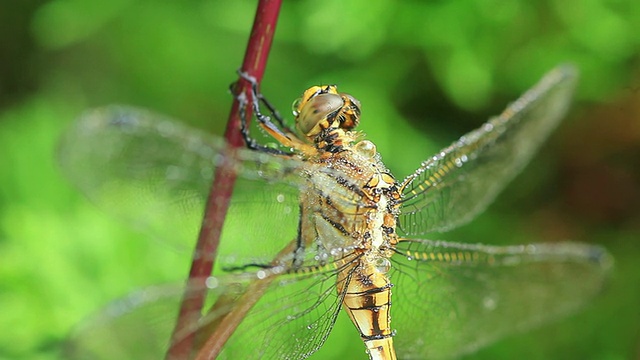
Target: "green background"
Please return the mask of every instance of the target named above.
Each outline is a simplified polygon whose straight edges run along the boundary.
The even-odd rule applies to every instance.
[[[640,1],[402,1],[321,1],[292,1],[284,3],[262,89],[284,114],[302,90],[315,83],[335,83],[361,101],[363,110],[361,129],[376,143],[387,165],[400,179],[411,172],[421,161],[498,112],[556,64],[569,60],[581,69],[581,80],[572,112],[536,158],[487,211],[474,222],[441,238],[461,241],[500,244],[572,239],[606,246],[616,258],[616,268],[606,292],[581,313],[535,331],[516,335],[467,357],[471,359],[632,359],[640,355]],[[25,1],[0,1],[0,359],[59,359],[59,347],[74,324],[113,299],[145,285],[181,280],[187,273],[189,258],[151,240],[97,209],[63,179],[54,161],[57,137],[84,109],[115,102],[150,108],[215,133],[223,131],[232,99],[227,91],[242,60],[255,9],[255,1],[164,1],[118,0],[103,2],[84,0]],[[364,358],[364,349],[350,325],[342,319],[317,358]]]

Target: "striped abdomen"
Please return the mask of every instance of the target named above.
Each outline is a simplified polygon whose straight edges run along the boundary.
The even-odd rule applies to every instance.
[[[341,274],[341,278],[348,282],[343,301],[343,306],[356,326],[372,360],[385,360],[396,359],[395,351],[393,347],[393,332],[390,325],[391,284],[387,276],[374,265],[375,261],[367,261],[365,256],[360,259],[355,269],[344,270],[348,274]],[[378,261],[389,261],[381,257]],[[339,285],[338,291],[345,291]],[[345,283],[339,280],[339,284]]]

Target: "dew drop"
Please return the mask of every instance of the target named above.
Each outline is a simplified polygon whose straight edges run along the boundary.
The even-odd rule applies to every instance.
[[[355,151],[362,156],[367,158],[371,158],[375,156],[376,152],[376,147],[372,142],[367,140],[363,140],[356,144],[354,148]]]
[[[375,264],[374,265],[377,271],[384,274],[388,272],[389,271],[391,266],[390,261],[386,258],[379,258],[375,260]]]
[[[492,311],[496,308],[497,304],[496,300],[492,297],[485,297],[483,300],[483,306],[486,310],[491,311]]]
[[[262,279],[266,278],[267,275],[265,271],[263,270],[259,270],[256,274],[257,278],[262,280]]]
[[[218,287],[219,286],[219,282],[217,278],[213,277],[208,277],[205,281],[205,283],[206,287],[210,289],[214,289]]]

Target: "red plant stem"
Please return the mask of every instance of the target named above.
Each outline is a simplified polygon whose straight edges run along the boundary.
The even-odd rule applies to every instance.
[[[264,279],[254,279],[244,291],[243,295],[236,301],[237,305],[225,316],[212,333],[207,335],[207,340],[198,351],[195,360],[204,360],[215,359],[228,339],[235,331],[246,315],[262,296],[269,286],[275,279],[276,275],[272,274]],[[278,263],[283,257],[292,253],[297,245],[296,238],[284,247],[276,257],[272,264]]]
[[[224,221],[236,178],[236,174],[231,170],[229,164],[223,163],[216,171],[207,202],[200,232],[193,256],[192,264],[187,282],[188,286],[183,298],[178,318],[171,339],[171,345],[166,355],[166,359],[187,359],[192,352],[195,339],[195,332],[191,332],[183,338],[180,334],[186,330],[195,328],[202,311],[207,291],[205,284],[206,278],[211,275],[219,243],[222,226]],[[264,73],[268,56],[272,42],[281,5],[281,0],[259,0],[252,30],[243,62],[241,71],[256,79],[259,84]],[[236,98],[232,106],[225,134],[225,138],[231,148],[242,148],[245,144],[240,132],[240,103]],[[235,94],[245,93],[247,97],[247,104],[251,104],[251,84],[241,76],[233,89]],[[251,105],[246,107],[246,117],[250,119],[252,112]]]

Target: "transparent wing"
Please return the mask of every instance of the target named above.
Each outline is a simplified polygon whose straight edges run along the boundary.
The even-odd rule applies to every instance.
[[[392,326],[397,332],[394,342],[399,356],[406,359],[445,358],[471,352],[502,337],[554,320],[578,309],[599,292],[612,264],[612,258],[603,248],[573,243],[543,244],[501,247],[422,240],[401,242],[398,247],[399,254],[394,256]]]
[[[215,173],[223,163],[229,164],[238,175],[223,228],[218,254],[220,266],[239,266],[247,264],[267,264],[288,243],[297,236],[300,211],[300,191],[313,192],[320,196],[331,190],[320,186],[332,179],[347,177],[327,167],[304,161],[294,156],[284,157],[243,149],[230,150],[222,139],[208,135],[167,118],[141,109],[122,106],[110,106],[88,111],[62,136],[58,156],[63,172],[86,196],[100,207],[178,249],[192,251],[202,221],[205,204]],[[357,194],[335,194],[333,200],[352,208],[363,203],[363,198]],[[329,180],[309,182],[311,176]]]
[[[204,206],[216,169],[225,161],[231,163],[234,171],[238,173],[239,179],[234,189],[229,217],[234,219],[224,226],[222,242],[236,248],[232,252],[239,261],[243,255],[243,247],[237,247],[259,232],[261,239],[251,245],[252,257],[276,252],[297,235],[298,201],[299,189],[304,180],[300,161],[294,158],[283,158],[246,150],[230,151],[223,140],[189,128],[171,120],[140,109],[118,106],[111,106],[86,112],[62,138],[59,150],[59,160],[64,174],[100,207],[180,249],[192,250],[202,219]],[[261,247],[272,246],[269,250]]]
[[[573,67],[565,65],[552,70],[534,87],[513,103],[499,116],[490,120],[478,129],[467,134],[432,158],[425,161],[417,171],[405,180],[402,191],[403,197],[398,229],[400,234],[404,236],[422,235],[434,231],[446,231],[469,221],[486,208],[489,204],[512,178],[527,164],[534,153],[564,115],[568,107],[577,79],[577,72]]]
[[[92,200],[102,207],[164,240],[186,248],[196,238],[209,188],[216,170],[223,164],[229,164],[238,177],[222,232],[217,273],[227,266],[251,269],[271,263],[287,244],[299,237],[300,206],[299,193],[311,191],[322,198],[331,189],[323,185],[346,177],[325,166],[314,165],[293,157],[282,157],[246,150],[230,151],[223,141],[203,134],[166,118],[135,108],[113,106],[88,112],[63,137],[59,153],[61,165],[68,177]],[[279,257],[279,265],[300,267],[291,274],[281,275],[251,310],[221,355],[230,358],[305,358],[322,346],[339,312],[340,298],[335,286],[335,270],[321,270],[330,267],[332,249],[321,249],[313,243]],[[178,289],[155,288],[135,295],[111,307],[75,334],[70,347],[75,358],[160,358],[166,349],[182,292]],[[251,289],[249,279],[258,279],[256,272],[223,276],[220,286],[208,291],[213,302]],[[336,203],[351,204],[363,201],[359,194],[340,194],[331,198]],[[228,310],[223,308],[204,317],[202,327],[219,322]],[[317,209],[305,204],[305,210],[313,214]],[[325,180],[310,181],[312,175]],[[188,334],[198,329],[187,329]]]
[[[227,359],[306,359],[321,347],[331,331],[339,313],[343,294],[339,294],[336,289],[336,272],[325,272],[296,278],[282,278],[275,282],[242,322],[223,350],[220,358]],[[248,347],[247,344],[256,344]]]
[[[83,321],[72,333],[65,344],[63,357],[67,359],[151,359],[155,360],[164,358],[177,316],[184,287],[176,285],[165,285],[146,288],[130,294],[124,298],[113,302],[104,309]],[[210,290],[209,295],[215,299],[227,292],[232,291],[221,286]]]
[[[339,311],[342,297],[336,290],[336,269],[324,271],[318,266],[315,271],[280,276],[269,285],[268,289],[246,316],[228,341],[218,359],[303,359],[308,357],[322,346],[334,324]],[[153,287],[137,292],[113,304],[81,325],[69,339],[65,354],[72,359],[162,359],[168,347],[172,329],[178,312],[180,300],[184,290],[176,286]],[[186,335],[221,321],[228,312],[243,299],[242,295],[253,289],[252,284],[259,280],[257,276],[245,273],[210,279],[208,303],[213,304],[222,297],[234,299],[204,316],[196,328],[185,330],[181,335]]]

